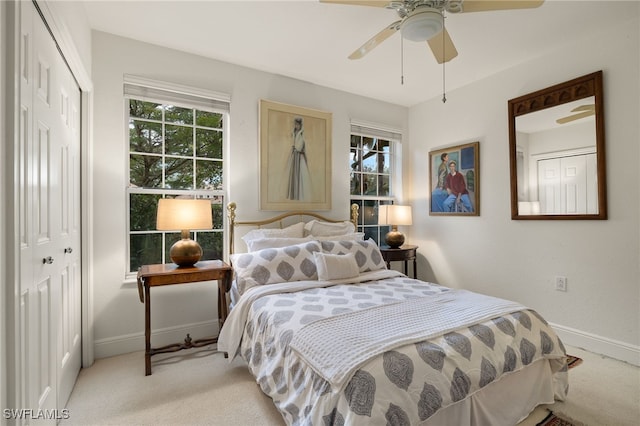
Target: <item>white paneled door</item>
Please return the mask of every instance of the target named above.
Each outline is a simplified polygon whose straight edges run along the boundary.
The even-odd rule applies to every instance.
[[[80,368],[81,358],[80,167],[80,91],[72,74],[67,66],[46,26],[31,2],[20,2],[21,25],[20,50],[20,141],[19,145],[20,195],[19,211],[20,235],[20,273],[16,321],[19,325],[19,346],[16,357],[20,366],[16,379],[19,384],[21,407],[45,410],[53,414],[65,407]]]
[[[541,214],[597,214],[597,177],[596,156],[595,152],[587,154],[574,155],[555,158],[551,158],[538,161],[538,191]]]

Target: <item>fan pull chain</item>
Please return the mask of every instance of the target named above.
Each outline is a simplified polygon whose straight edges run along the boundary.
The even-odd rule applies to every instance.
[[[401,37],[401,85],[404,85],[404,41],[403,43],[404,37]]]
[[[445,62],[443,62],[443,93],[442,102],[445,103],[446,103],[447,99],[446,98],[445,79]]]
[[[445,69],[446,59],[445,44],[446,46],[445,39],[445,32],[444,34],[445,28],[445,22],[444,11],[442,15],[443,19],[443,35],[442,40],[443,48],[442,50],[443,54],[442,71],[443,89],[443,93],[442,102],[446,104],[446,98],[445,77]]]

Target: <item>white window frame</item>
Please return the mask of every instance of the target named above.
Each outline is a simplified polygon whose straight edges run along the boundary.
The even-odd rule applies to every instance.
[[[389,175],[390,183],[388,196],[356,195],[350,194],[350,200],[356,201],[363,204],[368,201],[372,201],[377,202],[377,205],[384,204],[394,204],[398,198],[397,194],[401,191],[402,185],[402,160],[401,156],[402,148],[402,133],[400,130],[372,123],[360,121],[352,120],[349,136],[350,140],[349,147],[351,144],[351,136],[355,135],[359,136],[386,140],[390,142],[390,150]],[[377,238],[375,238],[379,245],[382,243],[384,236],[389,229],[389,225],[365,225],[363,215],[367,213],[361,209],[358,225],[358,231],[364,231],[365,229],[376,229]]]
[[[137,273],[129,270],[131,258],[130,249],[130,235],[138,233],[166,233],[166,231],[149,230],[145,231],[130,231],[130,195],[139,193],[148,194],[192,196],[196,198],[207,198],[222,197],[223,203],[222,207],[223,219],[222,229],[223,253],[228,253],[228,228],[225,205],[227,201],[228,187],[228,160],[230,105],[230,99],[229,95],[202,89],[144,78],[136,76],[124,75],[124,127],[126,147],[126,171],[127,181],[125,193],[126,223],[126,245],[125,274],[129,279]],[[206,190],[201,189],[183,190],[156,188],[138,188],[130,186],[130,172],[129,109],[129,103],[131,99],[189,108],[216,113],[223,115],[222,138],[222,189]],[[162,238],[162,250],[163,262],[170,263],[170,259],[164,259],[165,251],[165,239]],[[194,152],[193,160],[197,159]]]

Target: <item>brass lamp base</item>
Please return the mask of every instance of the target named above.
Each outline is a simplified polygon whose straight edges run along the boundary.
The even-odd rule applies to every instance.
[[[385,237],[385,241],[388,246],[393,249],[396,249],[403,245],[405,240],[405,236],[400,232],[396,230],[391,230],[393,231],[388,232]]]
[[[174,243],[170,250],[170,257],[173,262],[179,266],[185,267],[188,266],[192,266],[200,260],[203,252],[201,246],[195,241],[188,238],[184,238]]]

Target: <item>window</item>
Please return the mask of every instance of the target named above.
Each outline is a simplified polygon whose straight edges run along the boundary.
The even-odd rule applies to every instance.
[[[143,264],[170,263],[169,251],[173,243],[180,239],[180,232],[156,231],[157,200],[164,197],[197,198],[210,199],[212,204],[213,230],[191,232],[191,238],[199,242],[203,250],[203,260],[224,258],[224,161],[228,116],[228,103],[184,93],[184,89],[179,92],[134,84],[125,83],[129,153],[128,159],[129,183],[127,191],[128,225],[128,272],[134,272]]]
[[[378,225],[378,206],[386,204],[393,204],[394,196],[393,189],[395,184],[394,180],[399,176],[399,167],[394,166],[399,164],[396,157],[401,139],[401,133],[377,129],[372,127],[357,125],[352,123],[350,141],[350,186],[351,202],[359,205],[360,212],[358,222],[358,231],[365,232],[365,239],[371,238],[380,243],[390,228],[386,225],[382,226]]]

